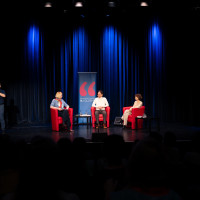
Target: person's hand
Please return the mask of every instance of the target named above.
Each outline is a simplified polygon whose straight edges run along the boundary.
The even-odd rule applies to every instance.
[[[59,108],[57,109],[61,111],[62,109],[63,108]]]
[[[69,106],[67,106],[66,108],[68,111],[69,107]]]

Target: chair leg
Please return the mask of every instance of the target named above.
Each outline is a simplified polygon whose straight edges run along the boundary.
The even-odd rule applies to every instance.
[[[95,122],[93,122],[92,125],[93,128],[95,128]]]
[[[139,129],[138,128],[138,119],[136,117],[135,122],[135,130]]]

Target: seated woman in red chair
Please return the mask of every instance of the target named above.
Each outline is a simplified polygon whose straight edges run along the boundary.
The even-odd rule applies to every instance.
[[[68,112],[69,106],[62,98],[62,92],[57,92],[55,96],[55,99],[53,99],[50,105],[50,108],[55,109],[56,109],[58,110],[58,114],[61,118],[62,116],[63,121],[63,125],[66,130],[71,132],[74,131],[70,129],[71,123],[70,124],[69,114]]]
[[[141,100],[142,99],[142,95],[140,94],[135,94],[135,101],[133,105],[130,109],[126,110],[125,111],[122,117],[121,118],[123,121],[123,127],[126,127],[127,126],[128,116],[132,114],[132,109],[134,108],[138,108],[142,107],[143,103]]]

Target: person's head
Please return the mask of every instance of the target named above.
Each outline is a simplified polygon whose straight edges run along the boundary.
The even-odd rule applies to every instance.
[[[61,93],[60,91],[56,93],[55,97],[59,99],[62,99],[62,91]]]
[[[100,99],[103,95],[103,91],[101,90],[99,90],[97,94],[97,95]]]
[[[103,153],[104,157],[106,160],[107,164],[112,165],[121,165],[122,163],[122,159],[125,152],[124,153],[125,143],[123,137],[121,135],[113,134],[106,137],[105,137],[103,145]]]
[[[151,131],[149,134],[149,137],[154,139],[158,142],[162,143],[163,137],[160,133],[155,131]]]
[[[165,159],[162,144],[153,138],[149,137],[147,137],[142,140],[138,141],[139,142],[135,145],[134,145],[130,156],[129,159],[127,171],[128,173],[128,178],[131,184],[133,185],[140,186],[144,186],[148,187],[157,186],[161,185],[165,183]]]
[[[142,100],[142,95],[140,94],[135,94],[135,100],[137,101],[138,100]]]

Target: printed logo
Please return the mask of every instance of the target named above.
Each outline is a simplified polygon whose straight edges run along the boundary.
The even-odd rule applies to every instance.
[[[79,91],[81,96],[86,96],[87,95],[87,91],[85,89],[86,84],[87,86],[87,82],[85,82],[80,86],[80,90]],[[95,84],[95,82],[92,82],[89,87],[88,89],[88,93],[90,96],[94,96],[95,94],[95,92],[93,88]]]
[[[87,83],[88,82],[84,82],[80,87],[80,95],[82,96],[86,96],[87,94],[87,93],[85,89],[86,88],[84,88]]]

